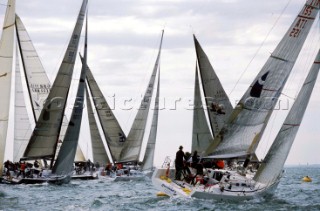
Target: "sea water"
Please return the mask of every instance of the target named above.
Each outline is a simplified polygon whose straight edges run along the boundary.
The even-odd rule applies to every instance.
[[[270,210],[320,210],[320,166],[312,166],[294,166],[285,168],[285,173],[274,194],[265,198],[259,198],[251,200],[238,202],[230,202],[177,197],[173,198],[156,196],[157,190],[153,187],[150,178],[142,181],[115,182],[106,178],[101,178],[97,180],[86,181],[74,180],[69,184],[59,186],[46,184],[30,185],[10,185],[0,184],[0,210],[86,210],[161,210],[165,211],[170,210],[261,210],[265,211]],[[314,180],[310,183],[302,182],[302,178],[307,175]]]

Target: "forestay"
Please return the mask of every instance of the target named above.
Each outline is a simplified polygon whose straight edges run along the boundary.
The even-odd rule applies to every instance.
[[[222,156],[229,153],[231,157],[237,155],[237,156],[253,154],[259,142],[264,129],[267,123],[285,84],[312,25],[318,12],[319,4],[319,0],[308,0],[299,14],[285,35],[269,58],[264,66],[233,111],[227,122],[215,138],[213,144],[206,150],[206,154],[212,154],[216,156]]]
[[[15,0],[8,0],[8,1],[3,27],[0,44],[0,90],[1,88],[0,97],[0,157],[0,175],[2,174],[4,159],[4,154],[6,146],[6,142],[8,125],[9,111],[10,101],[11,85],[11,81],[13,62],[13,54],[14,34],[15,12]]]
[[[137,162],[139,159],[141,148],[142,143],[148,116],[150,106],[153,93],[156,75],[158,70],[161,52],[163,33],[165,31],[162,31],[160,45],[157,57],[152,74],[150,78],[149,83],[142,100],[137,114],[134,120],[133,124],[129,133],[120,157],[120,162],[124,162],[133,161]]]
[[[320,51],[319,51],[307,77],[295,101],[282,126],[275,140],[269,150],[263,162],[259,168],[254,178],[255,181],[266,184],[273,184],[281,173],[285,162],[289,153],[294,140],[297,133],[310,98],[312,91],[316,82],[320,67]]]
[[[77,21],[61,65],[47,99],[41,112],[37,123],[23,157],[35,158],[42,157],[47,157],[53,159],[55,154],[56,147],[58,140],[65,109],[69,89],[71,82],[79,41],[84,20],[85,13],[87,4],[87,0],[83,0],[82,6],[78,16]]]

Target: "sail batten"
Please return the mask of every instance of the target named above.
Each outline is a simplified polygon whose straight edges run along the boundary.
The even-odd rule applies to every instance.
[[[1,88],[0,97],[1,101],[0,102],[0,108],[1,106],[0,113],[0,177],[2,174],[5,150],[8,126],[9,111],[10,103],[11,83],[11,79],[13,64],[14,35],[15,11],[15,0],[8,0],[8,2],[5,17],[3,24],[3,30],[1,35],[0,46],[0,90]]]
[[[215,138],[214,143],[210,145],[206,151],[206,155],[219,155],[233,153],[252,154],[256,149],[278,99],[285,85],[297,58],[309,33],[315,18],[319,10],[319,1],[308,0],[292,24],[259,73],[239,102],[231,114],[228,120],[219,133]],[[248,121],[253,125],[247,126]],[[305,16],[310,17],[305,19]],[[308,10],[307,14],[304,13]]]

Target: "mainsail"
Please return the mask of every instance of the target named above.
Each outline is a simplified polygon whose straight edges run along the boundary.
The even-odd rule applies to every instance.
[[[132,161],[136,162],[139,161],[140,152],[146,125],[150,106],[153,93],[156,76],[158,70],[161,52],[162,43],[163,35],[164,31],[162,31],[160,45],[157,58],[154,67],[149,83],[142,100],[137,114],[134,120],[133,124],[129,133],[120,157],[120,162],[127,162]]]
[[[95,79],[89,67],[87,73],[87,82],[89,86],[90,91],[99,119],[100,123],[110,151],[113,161],[120,159],[120,154],[123,147],[124,142],[126,138],[124,133],[118,121],[112,111],[106,100]]]
[[[159,67],[158,79],[157,90],[155,100],[155,104],[154,111],[152,119],[151,127],[150,132],[148,139],[145,153],[144,158],[142,164],[142,170],[150,170],[153,168],[155,149],[157,133],[158,118],[159,110],[159,105],[160,85],[160,69]]]
[[[275,140],[269,150],[261,165],[258,170],[253,179],[258,182],[266,184],[272,184],[277,181],[278,177],[281,173],[285,162],[290,151],[292,145],[301,123],[313,89],[316,82],[320,67],[320,51],[319,51],[307,77],[295,101],[282,126]]]
[[[83,1],[72,36],[57,75],[40,115],[24,155],[24,157],[35,158],[45,158],[54,159],[56,147],[59,139],[59,135],[63,118],[67,99],[70,86],[77,52],[86,9],[87,4],[87,0],[83,0]]]
[[[200,44],[194,34],[194,41],[197,58],[202,85],[203,90],[206,103],[208,116],[209,118],[210,126],[213,136],[216,136],[219,132],[228,118],[231,113],[233,108],[229,99],[223,88],[221,83],[212,66],[207,56],[203,50]]]
[[[213,140],[212,134],[211,134],[209,126],[207,122],[201,98],[201,93],[199,83],[199,79],[197,67],[196,66],[195,81],[194,99],[193,118],[192,143],[192,147],[191,149],[193,153],[196,150],[200,154],[205,151],[210,144]]]
[[[85,34],[84,53],[84,57],[80,77],[76,97],[73,108],[70,121],[61,147],[55,163],[53,167],[52,172],[58,175],[67,174],[73,172],[73,164],[75,157],[78,144],[78,141],[80,133],[81,124],[83,111],[84,98],[84,94],[86,86],[85,84],[87,65],[87,40],[88,16],[86,16],[86,27]]]
[[[264,66],[233,111],[228,120],[207,150],[206,155],[210,154],[217,157],[228,157],[249,156],[254,153],[267,123],[292,69],[314,21],[319,9],[319,1],[312,0],[308,0],[295,20],[285,35],[269,58]]]
[[[93,162],[97,162],[100,164],[104,165],[110,162],[109,158],[108,157],[107,152],[103,143],[101,135],[100,135],[96,120],[94,114],[93,109],[91,105],[90,99],[88,91],[88,86],[86,89],[86,102],[90,131],[92,148]]]
[[[14,34],[15,12],[15,0],[8,0],[8,1],[3,27],[0,44],[0,90],[1,88],[0,97],[1,101],[0,102],[0,177],[2,174],[4,160],[4,156],[6,145],[7,131],[8,127],[9,109],[10,103],[11,83],[11,79],[13,64]]]

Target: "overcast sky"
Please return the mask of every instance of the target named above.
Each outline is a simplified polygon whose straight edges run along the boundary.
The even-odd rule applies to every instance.
[[[195,34],[210,60],[233,104],[241,97],[278,43],[302,7],[304,0],[271,0],[265,1],[245,0],[128,0],[89,0],[89,13],[88,64],[109,103],[114,99],[110,96],[115,95],[116,101],[114,112],[125,132],[128,133],[137,109],[125,110],[127,107],[122,104],[123,100],[133,98],[139,100],[147,85],[157,54],[162,29],[165,29],[161,62],[161,77],[160,106],[164,109],[160,111],[159,118],[155,163],[160,165],[167,155],[174,159],[174,155],[180,145],[184,146],[185,151],[190,151],[192,134],[192,113],[191,106],[193,98],[196,57],[193,42],[192,34]],[[53,1],[35,0],[17,0],[17,12],[23,21],[52,82],[59,67],[76,20],[82,0],[57,0]],[[307,164],[320,163],[320,129],[319,118],[320,84],[317,83],[302,124],[286,164]],[[293,71],[293,76],[283,93],[293,98],[301,85],[319,47],[319,23],[317,19],[309,38]],[[280,108],[271,119],[269,128],[259,148],[258,155],[262,159],[273,140],[286,114],[288,105],[292,103],[292,98],[284,98]],[[7,0],[0,0],[0,25],[3,21]],[[89,137],[85,124],[82,137]],[[86,154],[87,152],[85,140],[80,140]],[[78,63],[75,69],[76,75],[81,71]]]

